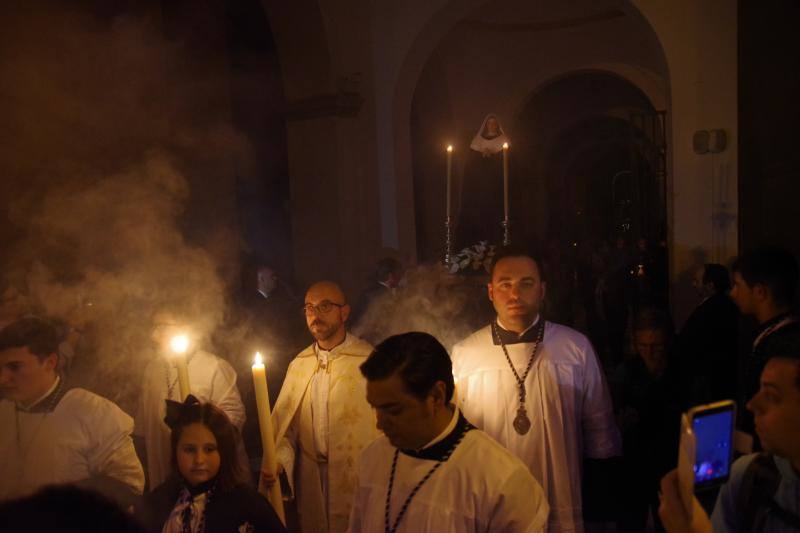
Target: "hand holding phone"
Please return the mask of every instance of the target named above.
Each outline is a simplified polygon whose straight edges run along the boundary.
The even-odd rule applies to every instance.
[[[689,410],[686,416],[690,419],[695,440],[694,479],[695,489],[702,489],[720,485],[727,481],[733,456],[734,423],[736,418],[735,405],[733,401],[727,400],[695,407]]]

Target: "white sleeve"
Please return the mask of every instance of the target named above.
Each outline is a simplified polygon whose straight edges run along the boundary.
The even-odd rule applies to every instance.
[[[585,457],[601,459],[621,455],[621,438],[615,421],[611,399],[608,387],[594,351],[591,345],[587,340],[584,374],[582,412],[582,426]]]
[[[91,404],[85,412],[87,422],[83,425],[88,437],[85,455],[92,476],[109,476],[131,487],[136,493],[142,494],[144,486],[144,472],[135,450],[131,436],[133,429],[133,420],[113,403],[100,397],[91,398]]]
[[[211,391],[211,402],[217,406],[227,414],[234,426],[241,431],[245,421],[245,409],[236,384],[237,376],[235,370],[226,360],[218,359],[218,367],[212,378]]]
[[[498,490],[499,497],[495,503],[489,523],[488,532],[507,533],[539,533],[546,530],[549,512],[549,505],[541,487],[526,468],[521,467],[514,471]]]

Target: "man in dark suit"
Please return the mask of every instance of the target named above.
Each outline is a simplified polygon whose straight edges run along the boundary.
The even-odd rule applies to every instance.
[[[728,270],[721,264],[706,264],[696,272],[693,284],[702,300],[693,311],[684,325],[677,338],[677,351],[686,372],[698,378],[697,381],[707,390],[695,392],[711,401],[736,398],[738,381],[737,374],[737,364],[739,311],[728,294],[731,285]]]
[[[371,305],[377,301],[383,299],[389,300],[395,296],[401,281],[404,275],[402,264],[396,259],[389,257],[380,260],[377,265],[374,279],[370,285],[361,293],[354,307],[349,321],[355,326],[362,325],[361,321],[370,310]],[[378,342],[383,339],[372,339],[369,334],[362,332],[362,336],[366,339],[372,342]]]
[[[754,318],[758,325],[748,338],[753,339],[749,349],[741,362],[739,418],[740,430],[756,435],[752,414],[745,409],[745,402],[759,391],[761,374],[768,359],[773,356],[782,355],[780,347],[784,342],[800,342],[800,317],[794,311],[795,294],[800,272],[797,261],[792,253],[781,248],[767,247],[748,252],[740,256],[732,266],[733,278],[731,297],[743,315]],[[756,437],[755,450],[760,449]]]

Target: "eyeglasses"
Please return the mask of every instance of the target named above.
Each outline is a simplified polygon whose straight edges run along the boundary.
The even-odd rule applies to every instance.
[[[307,315],[312,313],[312,312],[318,315],[322,314],[326,314],[331,311],[334,307],[341,308],[348,304],[339,304],[325,300],[317,305],[312,304],[308,303],[303,306],[303,313]]]

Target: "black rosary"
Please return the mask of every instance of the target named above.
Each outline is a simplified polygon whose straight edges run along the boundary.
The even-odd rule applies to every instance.
[[[496,322],[492,322],[492,331],[501,347],[517,382],[519,391],[519,405],[516,416],[513,422],[513,426],[516,432],[520,435],[524,435],[530,430],[531,422],[527,414],[525,406],[526,394],[526,390],[525,381],[532,367],[536,354],[538,348],[543,340],[544,330],[544,319],[540,317],[537,333],[527,366],[521,377],[512,362],[506,347],[499,333]]]
[[[412,499],[424,484],[443,463],[448,460],[457,447],[461,442],[466,434],[473,427],[468,424],[466,424],[461,434],[450,449],[446,453],[426,474],[417,484],[409,494],[399,512],[393,526],[390,526],[390,519],[391,497],[398,458],[400,450],[396,449],[393,459],[385,506],[385,533],[395,533]]]

